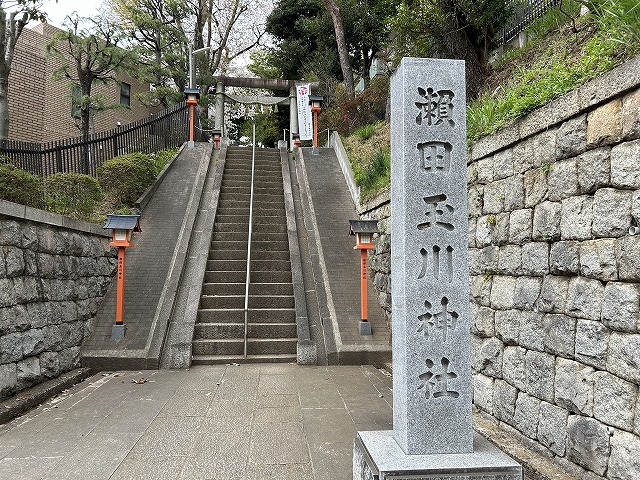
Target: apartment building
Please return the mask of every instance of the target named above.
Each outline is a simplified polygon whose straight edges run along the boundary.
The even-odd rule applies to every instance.
[[[44,49],[60,29],[46,23],[42,23],[31,29],[25,28],[17,43],[9,81],[8,99],[9,103],[9,139],[40,143],[80,136],[78,112],[73,106],[72,97],[72,85],[68,79],[53,80],[53,72],[62,65],[62,61],[54,57],[47,57]],[[150,86],[126,75],[121,75],[117,82],[112,82],[106,85],[98,84],[93,87],[93,93],[106,93],[113,104],[120,104],[125,107],[105,111],[95,114],[92,120],[92,133],[98,133],[117,128],[118,122],[122,125],[147,117],[157,109],[148,108],[135,99],[135,95],[149,90]]]

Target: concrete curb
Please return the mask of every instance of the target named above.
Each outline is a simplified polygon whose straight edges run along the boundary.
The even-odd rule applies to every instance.
[[[316,365],[318,357],[316,344],[311,339],[309,320],[306,302],[300,250],[298,239],[291,182],[291,174],[289,169],[288,154],[286,148],[280,148],[280,154],[282,170],[287,227],[295,305],[298,341],[297,346],[297,363],[303,365]]]
[[[183,221],[169,270],[152,325],[146,348],[147,368],[159,368],[160,357],[167,333],[171,313],[175,304],[176,295],[184,269],[185,259],[192,234],[205,181],[211,160],[213,145],[209,144],[201,159],[192,191],[185,211],[186,215]]]
[[[60,215],[55,213],[11,202],[4,200],[0,200],[0,215],[4,216],[17,218],[25,220],[68,229],[99,236],[109,237],[112,235],[104,230],[101,225]]]
[[[351,195],[354,204],[359,211],[360,207],[360,187],[357,186],[351,165],[338,132],[334,131],[331,135],[329,144],[328,146],[333,149],[337,157]]]
[[[342,347],[342,342],[337,322],[337,318],[329,285],[329,279],[324,260],[315,213],[306,171],[302,149],[298,148],[296,154],[301,201],[304,211],[304,220],[308,235],[308,240],[314,279],[316,287],[316,293],[320,310],[325,341],[325,348],[328,365],[339,364],[339,353]]]
[[[201,198],[185,265],[181,276],[173,310],[171,316],[167,335],[160,362],[160,368],[189,368],[191,364],[191,348],[203,282],[219,198],[222,180],[226,159],[227,146],[223,145],[216,156],[214,152],[214,167],[210,166],[206,176],[203,192]],[[192,288],[198,284],[201,288]]]
[[[91,368],[78,368],[30,388],[23,390],[14,396],[0,402],[0,424],[6,423],[28,411],[54,396],[89,377],[91,373]]]
[[[531,440],[532,449],[527,445],[524,437],[511,432],[511,426],[508,430],[494,419],[481,412],[473,412],[473,424],[474,430],[512,458],[522,465],[524,477],[529,480],[577,480],[583,476],[577,471],[573,476],[555,463],[560,459],[552,459],[541,453],[539,443],[536,447]]]

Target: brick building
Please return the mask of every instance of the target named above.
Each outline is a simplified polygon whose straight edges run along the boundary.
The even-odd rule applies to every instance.
[[[40,143],[80,136],[79,119],[74,119],[71,96],[72,86],[68,79],[52,80],[53,72],[62,65],[61,60],[45,55],[45,48],[59,29],[43,22],[32,29],[25,28],[17,43],[9,81],[8,97],[9,101],[9,139]],[[93,119],[92,132],[97,133],[115,128],[118,122],[124,124],[147,117],[155,110],[144,106],[135,99],[135,95],[149,90],[150,86],[126,75],[120,75],[118,83],[113,82],[106,85],[96,84],[93,88],[92,94],[107,93],[113,104],[121,103],[129,108],[112,109],[96,114]]]

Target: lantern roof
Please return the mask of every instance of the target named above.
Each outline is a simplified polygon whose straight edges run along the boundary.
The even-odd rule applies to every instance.
[[[141,232],[139,221],[140,215],[125,215],[107,214],[107,220],[103,228],[106,229],[118,229],[131,230],[135,232]]]
[[[350,228],[349,235],[354,235],[357,233],[379,233],[376,220],[349,220]]]

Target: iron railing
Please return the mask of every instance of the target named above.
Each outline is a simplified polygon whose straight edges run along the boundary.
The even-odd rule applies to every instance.
[[[188,138],[188,107],[182,103],[141,120],[124,125],[112,130],[91,135],[89,139],[85,141],[80,137],[43,143],[34,143],[8,140],[0,141],[0,154],[4,163],[11,163],[15,166],[34,174],[44,177],[61,172],[87,173],[96,177],[98,166],[110,159],[121,154],[135,152],[151,153],[179,146]]]
[[[513,9],[513,13],[504,26],[496,39],[504,45],[517,36],[523,31],[535,20],[543,15],[547,10],[560,4],[562,0],[509,0],[505,3]]]
[[[249,206],[248,234],[247,249],[246,272],[245,298],[244,305],[244,357],[247,358],[248,332],[248,318],[249,300],[250,278],[251,254],[252,235],[253,213],[254,189],[255,163],[256,131],[256,125],[253,124],[252,158],[251,171],[250,201]]]

